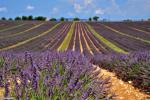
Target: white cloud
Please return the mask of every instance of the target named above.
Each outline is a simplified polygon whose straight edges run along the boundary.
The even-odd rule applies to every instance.
[[[130,16],[128,15],[133,16],[139,16],[148,15],[149,17],[150,13],[149,14],[150,10],[149,12],[150,8],[150,0],[128,0],[126,4],[126,6],[125,4],[122,10],[126,13],[125,14],[126,16]]]
[[[90,5],[92,4],[93,0],[84,0],[84,2],[85,6]]]
[[[25,8],[28,10],[34,10],[36,8],[34,6],[30,5],[29,5]]]
[[[59,9],[56,7],[55,6],[52,10],[53,13],[58,13]]]
[[[104,10],[105,14],[106,14],[118,16],[124,16],[124,11],[120,8],[122,7],[118,5],[120,4],[117,4],[116,0],[110,0],[110,3],[111,5],[107,7],[106,6]]]
[[[0,12],[7,12],[7,8],[5,7],[0,7]]]
[[[103,15],[104,13],[105,12],[101,9],[99,8],[95,10],[95,14],[98,15]]]
[[[97,8],[96,4],[94,3],[98,1],[96,0],[68,0],[73,7],[74,11],[72,12],[76,15],[77,14],[81,14],[82,12],[82,16],[94,16],[95,15],[95,11]]]
[[[105,12],[106,14],[115,16],[119,17],[123,19],[124,18],[133,18],[134,16],[134,19],[136,15],[138,17],[136,18],[141,18],[146,15],[147,16],[149,16],[150,15],[149,11],[150,7],[149,4],[150,6],[150,0],[127,0],[123,2],[125,3],[121,4],[120,4],[116,2],[118,0],[110,0],[111,2],[110,1],[111,5],[110,6],[105,8]]]
[[[74,15],[74,13],[70,12],[66,13],[70,16],[68,17],[73,17]]]
[[[82,9],[81,5],[76,3],[74,5],[75,12],[80,13]]]
[[[85,17],[87,16],[102,15],[102,16],[114,19],[121,18],[128,18],[138,16],[139,18],[145,16],[150,16],[149,10],[150,8],[150,0],[125,0],[121,2],[118,2],[118,0],[68,0],[68,1],[72,6],[74,10],[70,13],[73,13],[75,15],[83,14],[80,16],[85,16]]]

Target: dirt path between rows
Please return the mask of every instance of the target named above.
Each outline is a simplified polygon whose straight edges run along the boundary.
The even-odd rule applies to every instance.
[[[111,86],[110,91],[116,94],[118,96],[114,97],[117,99],[115,100],[150,100],[150,95],[145,94],[140,92],[138,89],[134,88],[131,84],[133,82],[128,81],[130,82],[125,82],[117,78],[117,76],[115,74],[104,69],[101,69],[101,74],[99,76],[103,75],[104,79],[108,77],[111,77],[110,83],[111,81]],[[97,70],[101,68],[97,67]],[[147,98],[148,96],[149,98],[149,99]],[[94,67],[96,67],[95,65]]]
[[[2,100],[4,93],[4,88],[0,88],[0,100]]]

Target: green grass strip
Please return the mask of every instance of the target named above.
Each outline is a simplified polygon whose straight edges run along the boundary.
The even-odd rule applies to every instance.
[[[27,43],[31,41],[41,37],[47,34],[53,30],[62,23],[59,23],[53,26],[53,27],[46,31],[36,36],[26,40],[13,45],[0,49],[0,51],[8,50],[22,45]]]
[[[114,32],[128,37],[138,40],[148,43],[150,43],[150,40],[146,40],[138,37],[135,37],[131,35],[126,34],[117,30],[115,30],[115,29],[103,24],[100,25],[102,25],[108,29],[114,31]]]
[[[20,24],[15,26],[14,26],[0,30],[0,32],[2,32],[13,29],[20,27],[26,24]]]
[[[67,35],[62,43],[57,50],[58,51],[63,51],[67,49],[68,47],[73,34],[75,26],[75,22],[72,23],[74,24],[72,24],[70,29],[68,33],[67,34]]]
[[[128,27],[130,28],[137,31],[142,32],[146,34],[150,34],[150,32],[145,31],[140,29],[138,29],[134,27]],[[149,27],[149,29],[150,29],[150,28]]]
[[[0,36],[0,40],[2,38],[3,39],[4,38],[8,38],[12,37],[23,34],[26,32],[27,32],[39,27],[45,23],[41,23],[41,24],[36,25],[26,30],[13,34],[8,35],[1,37]]]
[[[110,42],[99,34],[89,25],[86,23],[86,24],[93,34],[105,44],[113,50],[120,53],[127,54],[129,53],[127,52],[113,44],[113,43]]]

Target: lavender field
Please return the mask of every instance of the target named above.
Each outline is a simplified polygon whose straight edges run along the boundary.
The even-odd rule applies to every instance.
[[[71,21],[0,21],[0,99],[29,100],[142,100],[148,100],[150,95],[150,34],[148,26],[150,25],[150,22],[93,22]],[[114,83],[114,76],[116,81],[122,83]],[[126,85],[130,86],[132,89],[124,87]],[[115,91],[112,87],[118,88]],[[122,84],[118,87],[117,84]],[[109,74],[116,74],[112,75]]]

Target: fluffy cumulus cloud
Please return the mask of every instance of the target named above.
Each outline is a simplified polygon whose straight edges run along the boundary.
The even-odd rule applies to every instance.
[[[120,0],[121,1],[117,0],[69,0],[69,1],[73,6],[74,7],[74,11],[71,12],[75,14],[78,13],[76,14],[81,14],[87,16],[91,16],[98,15],[103,16],[109,18],[115,18],[113,17],[119,18],[117,17],[124,18],[132,18],[136,16],[141,16],[145,15],[150,16],[149,10],[150,8],[150,0],[124,0],[126,1]]]
[[[146,14],[149,14],[150,17],[150,0],[128,0],[126,4],[125,5],[122,9],[125,13],[127,16],[128,14],[134,16],[132,15],[139,16]],[[126,5],[128,7],[125,8]]]
[[[96,9],[93,9],[93,0],[71,0],[68,2],[72,3],[70,4],[74,6],[73,7],[74,11],[71,13],[75,12],[74,13],[87,15],[88,14],[92,13],[90,12],[94,13],[91,11]]]
[[[36,8],[34,6],[30,5],[29,4],[26,8],[26,10],[34,10]]]
[[[60,10],[56,7],[55,6],[52,10],[53,13],[58,13],[59,11]]]
[[[22,9],[18,9],[17,3],[13,5],[16,6],[12,9],[9,9],[12,7],[7,4],[9,3],[3,4],[2,0],[0,0],[0,12],[7,12],[7,7],[9,10],[9,12],[13,11],[13,9],[17,12],[23,12],[24,9],[28,11],[37,10],[37,11],[32,12],[32,13],[36,15],[40,13],[38,12],[39,10],[40,12],[42,14],[46,16],[52,16],[56,17],[60,16],[69,17],[73,17],[78,16],[76,17],[86,18],[91,17],[96,15],[102,17],[100,18],[117,19],[136,18],[148,18],[150,15],[150,0],[54,0],[56,1],[51,0],[47,0],[48,3],[43,3],[42,0],[33,0],[29,3],[25,2],[25,0],[21,2],[20,6],[27,7]],[[32,5],[31,4],[37,5],[36,3],[40,4],[40,6],[35,9],[36,8]],[[2,16],[5,14],[1,13],[1,17]]]
[[[104,9],[104,12],[109,15],[113,15],[112,14],[117,16],[120,15],[121,15],[121,16],[125,14],[123,13],[125,12],[121,11],[121,7],[119,5],[116,1],[117,0],[110,0],[110,3],[108,7],[107,5]]]
[[[103,15],[104,13],[104,11],[102,9],[98,8],[97,10],[96,8],[95,14],[98,15]]]
[[[150,5],[149,7],[150,3],[150,0],[128,0],[119,2],[116,0],[109,0],[111,1],[111,5],[110,6],[106,6],[105,9],[105,13],[109,15],[109,16],[113,16],[116,17],[116,20],[119,16],[121,19],[130,18],[138,18],[136,19],[141,18],[144,16],[150,16],[150,10],[149,12],[150,8]]]
[[[75,3],[74,6],[75,12],[80,13],[82,9],[81,5],[77,3]]]
[[[7,8],[5,7],[0,7],[0,12],[7,12]]]
[[[74,17],[74,13],[70,12],[69,12],[66,14],[70,17]]]
[[[91,5],[93,1],[94,0],[84,0],[84,3],[87,7],[87,5]]]

